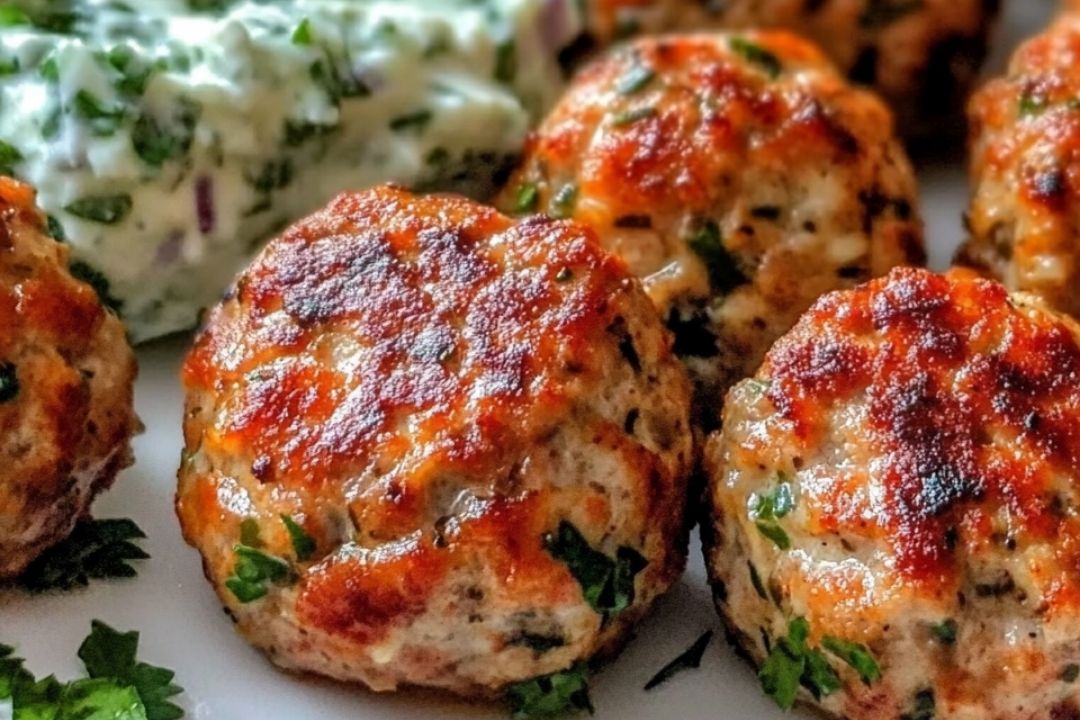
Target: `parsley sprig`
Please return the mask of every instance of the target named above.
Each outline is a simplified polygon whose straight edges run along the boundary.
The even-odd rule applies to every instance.
[[[137,573],[130,561],[149,559],[149,555],[133,542],[147,537],[131,519],[80,520],[68,539],[48,550],[34,561],[16,582],[24,588],[33,592],[43,592],[51,590],[68,590],[87,585],[91,579],[133,578]]]
[[[85,665],[89,677],[64,683],[51,676],[39,680],[25,668],[23,659],[14,656],[14,648],[0,644],[0,716],[32,720],[97,720],[178,720],[184,717],[184,711],[171,700],[184,690],[173,683],[174,671],[137,661],[139,632],[118,632],[105,623],[95,620],[92,624],[91,632],[79,648],[78,655]]]

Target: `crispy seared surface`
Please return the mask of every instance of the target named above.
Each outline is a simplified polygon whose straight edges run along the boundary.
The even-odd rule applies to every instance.
[[[520,223],[467,200],[445,196],[421,198],[388,187],[338,197],[327,208],[287,230],[240,276],[228,298],[212,312],[184,366],[186,447],[177,504],[186,539],[202,552],[207,573],[244,634],[281,665],[363,682],[380,691],[402,684],[429,685],[465,694],[489,695],[511,682],[556,671],[619,642],[634,619],[679,576],[685,560],[685,481],[692,459],[688,380],[670,349],[671,340],[637,282],[579,226],[537,218]],[[565,565],[544,548],[544,537],[570,521],[593,546],[613,558],[620,547],[632,547],[650,562],[637,579],[635,603],[604,627]],[[266,551],[289,559],[293,554],[280,515],[289,514],[317,541],[313,558],[295,564],[296,583],[274,588],[265,599],[244,605],[221,584],[233,573],[242,520],[256,520]],[[521,638],[546,638],[548,647],[538,651]]]
[[[782,29],[794,31],[821,45],[838,67],[855,82],[872,86],[886,99],[901,118],[900,131],[906,135],[938,135],[958,126],[962,105],[986,54],[988,37],[1000,10],[1000,0],[920,0],[915,2],[888,0],[726,0],[720,3],[697,0],[589,0],[589,26],[593,35],[604,42],[631,32],[716,29]]]
[[[725,411],[724,431],[711,437],[706,452],[712,509],[707,558],[719,609],[756,662],[765,658],[762,634],[784,635],[787,619],[803,615],[810,623],[812,645],[826,635],[865,644],[881,668],[883,680],[868,686],[840,662],[845,689],[822,700],[824,710],[856,720],[900,718],[914,711],[917,693],[933,690],[938,718],[1054,720],[1079,713],[1076,687],[1060,679],[1067,666],[1080,660],[1080,561],[1077,469],[1080,456],[1080,327],[1035,302],[1009,296],[1001,285],[963,273],[942,276],[915,270],[899,270],[854,290],[826,295],[771,351],[758,376],[734,388]],[[795,507],[776,521],[790,543],[786,550],[760,532],[756,499],[787,483]],[[935,629],[955,621],[955,642],[943,641]],[[767,590],[765,599],[753,588],[751,566]]]
[[[956,260],[1002,280],[1010,289],[1035,293],[1059,310],[1080,315],[1080,244],[1075,236],[1080,217],[1080,161],[1076,160],[1080,141],[1080,114],[1076,109],[1080,78],[1076,57],[1080,50],[1080,15],[1066,13],[1043,34],[1027,42],[1013,56],[1006,76],[992,81],[976,94],[969,107],[971,126],[971,173],[974,191],[967,218],[969,237]]]
[[[116,473],[131,463],[130,439],[138,426],[132,402],[136,364],[120,321],[104,308],[93,288],[68,274],[68,250],[46,234],[44,215],[35,207],[32,189],[0,175],[0,399],[0,540],[0,579],[14,577],[43,550],[67,536],[97,493],[110,485]]]
[[[913,172],[893,133],[890,112],[872,94],[852,88],[812,45],[785,32],[675,36],[635,41],[582,70],[566,95],[531,138],[522,165],[503,191],[498,204],[508,210],[568,215],[596,229],[604,245],[627,261],[677,335],[677,352],[686,359],[697,382],[706,425],[714,425],[718,400],[732,383],[756,370],[768,347],[825,291],[852,285],[901,264],[918,264],[925,260]]]

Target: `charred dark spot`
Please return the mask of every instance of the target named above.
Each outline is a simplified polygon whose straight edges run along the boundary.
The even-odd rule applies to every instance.
[[[1043,205],[1055,211],[1059,212],[1064,209],[1067,192],[1066,178],[1062,170],[1056,168],[1051,170],[1037,172],[1027,180],[1029,194],[1032,201]]]
[[[615,227],[633,229],[648,229],[652,227],[652,220],[650,216],[643,214],[631,214],[618,217],[614,222]]]
[[[758,206],[751,209],[750,213],[755,218],[774,221],[780,218],[781,214],[781,208],[777,206]]]
[[[251,471],[253,476],[262,483],[268,482],[271,476],[272,462],[270,458],[265,455],[261,455],[254,460],[251,466]]]
[[[716,336],[711,330],[711,322],[703,308],[684,316],[678,309],[673,309],[668,318],[667,325],[672,332],[675,340],[673,350],[678,357],[692,357],[709,358],[716,357],[719,353]]]
[[[627,413],[624,422],[624,432],[631,435],[635,433],[635,427],[640,416],[640,412],[636,407]]]
[[[1050,708],[1050,720],[1080,720],[1080,710],[1072,699],[1063,700]]]
[[[988,582],[984,582],[976,583],[974,588],[977,597],[984,598],[998,598],[1012,593],[1016,588],[1015,583],[1011,575],[1003,569],[996,578]]]
[[[869,46],[864,48],[859,52],[858,56],[849,73],[851,80],[857,83],[867,85],[872,85],[876,83],[878,71],[879,53],[876,47]]]

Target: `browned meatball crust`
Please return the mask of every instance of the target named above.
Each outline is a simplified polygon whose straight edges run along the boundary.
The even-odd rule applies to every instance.
[[[571,217],[595,229],[605,247],[624,258],[677,335],[677,353],[687,362],[698,385],[702,423],[712,426],[721,396],[732,383],[756,370],[767,349],[820,294],[879,275],[897,265],[923,263],[922,229],[913,170],[893,132],[891,113],[872,94],[850,86],[812,45],[786,32],[673,36],[639,40],[609,54],[582,71],[528,143],[523,162],[498,201],[504,209]]]
[[[97,493],[109,487],[119,471],[132,463],[130,440],[139,425],[133,410],[133,385],[137,366],[120,321],[104,307],[93,288],[68,273],[68,249],[46,235],[45,216],[35,207],[32,189],[0,175],[0,579],[12,579],[45,549],[68,536]]]
[[[207,574],[244,635],[282,666],[361,682],[378,691],[417,684],[480,697],[499,693],[512,683],[564,670],[620,643],[636,620],[680,575],[686,558],[686,479],[693,459],[689,419],[690,384],[647,297],[619,260],[604,253],[586,228],[537,217],[519,223],[464,198],[417,197],[391,186],[340,197],[269,244],[206,323],[184,365],[186,446],[176,504],[186,539],[202,553]],[[291,522],[310,539],[305,553],[290,535]],[[580,560],[609,574],[583,580]]]
[[[723,431],[710,438],[706,451],[712,518],[706,525],[706,558],[718,608],[735,638],[760,669],[761,684],[783,705],[799,699],[848,720],[1014,720],[1060,720],[1080,715],[1080,529],[1080,326],[1033,299],[1009,295],[1002,285],[957,270],[945,276],[904,268],[858,288],[825,295],[771,351],[759,374],[734,388],[725,407]]]
[[[717,3],[698,0],[586,0],[588,28],[600,42],[640,32],[712,29],[741,30],[774,28],[794,31],[819,44],[842,71],[855,82],[873,86],[898,114],[904,135],[938,135],[950,129],[959,130],[962,106],[986,54],[988,37],[999,13],[1000,0],[726,0]]]
[[[991,81],[973,97],[969,110],[971,125],[971,171],[973,195],[967,217],[968,239],[958,253],[957,262],[975,268],[1002,281],[1011,290],[1035,293],[1057,309],[1080,316],[1080,113],[1076,110],[1080,93],[1080,14],[1065,14],[1044,33],[1024,44],[1015,54],[1004,77]]]

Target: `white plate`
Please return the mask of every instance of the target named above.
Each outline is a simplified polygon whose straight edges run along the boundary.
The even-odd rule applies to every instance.
[[[121,629],[141,630],[140,656],[145,660],[175,669],[185,692],[180,701],[190,718],[202,720],[295,720],[353,718],[364,720],[430,720],[434,718],[507,718],[502,707],[473,707],[441,697],[408,694],[378,696],[350,687],[280,673],[236,635],[205,580],[196,553],[182,542],[172,506],[176,470],[181,448],[181,397],[176,376],[187,339],[168,341],[140,350],[141,375],[137,389],[137,408],[148,429],[135,443],[138,464],[120,477],[114,490],[99,501],[95,514],[101,517],[132,517],[150,536],[143,544],[153,559],[140,564],[136,580],[95,584],[85,591],[31,598],[17,593],[0,593],[0,643],[15,644],[36,674],[56,673],[62,679],[81,676],[82,668],[74,653],[95,617]],[[649,694],[640,689],[653,673],[692,643],[705,629],[718,629],[696,540],[688,573],[639,630],[639,636],[612,666],[595,678],[592,692],[598,720],[655,720],[659,718],[745,720],[775,720],[785,716],[760,694],[754,675],[718,637],[707,651],[700,671],[685,673]],[[967,193],[961,150],[952,148],[919,164],[932,265],[944,268],[962,233],[960,219]],[[1019,39],[1036,31],[1050,15],[1050,1],[1015,0],[1009,4],[990,68],[998,68]]]

